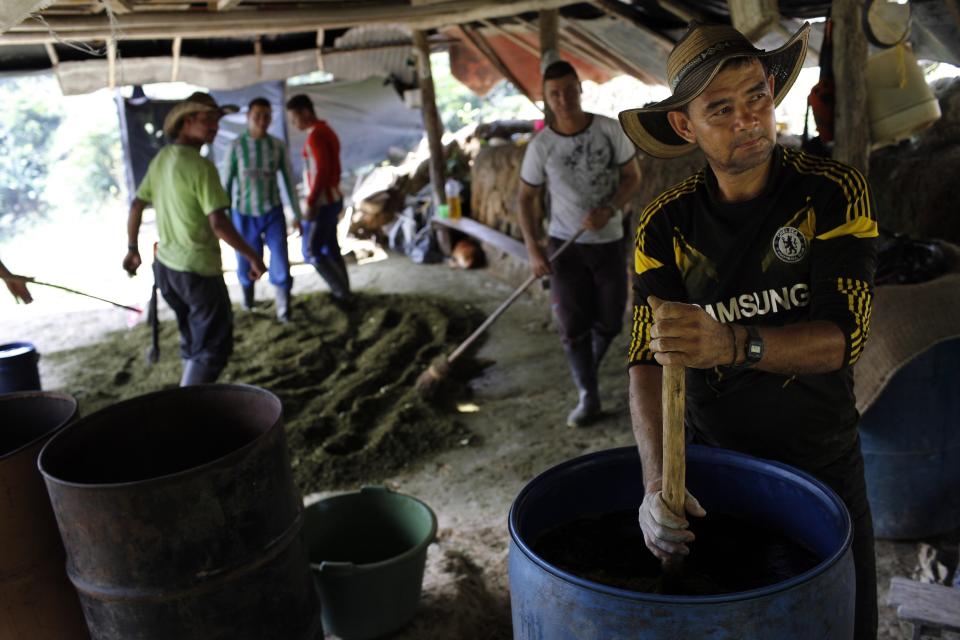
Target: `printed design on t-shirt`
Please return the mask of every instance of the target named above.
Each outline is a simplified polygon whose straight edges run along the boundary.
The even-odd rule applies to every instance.
[[[707,294],[719,280],[717,269],[715,264],[687,241],[678,229],[674,226],[673,239],[675,262],[683,279],[685,287],[691,298],[698,299]]]
[[[773,251],[780,260],[787,263],[796,263],[802,260],[807,253],[808,243],[798,229],[788,226],[779,228],[774,236],[772,244]]]
[[[810,286],[806,283],[800,282],[792,285],[766,289],[733,296],[726,302],[720,301],[714,303],[703,305],[704,310],[714,319],[722,323],[737,321],[742,319],[778,313],[808,306],[810,295]]]
[[[585,214],[606,201],[616,190],[620,173],[613,170],[613,147],[605,137],[599,136],[580,135],[573,138],[573,143],[562,161],[565,174],[570,177],[576,192],[580,194],[581,200],[580,204]]]
[[[816,217],[814,209],[811,204],[811,198],[807,196],[805,205],[784,224],[775,234],[768,251],[761,263],[762,272],[767,272],[774,260],[779,258],[782,262],[791,263],[799,262],[805,255],[816,232]],[[786,238],[782,238],[784,246],[781,250],[786,256],[788,251],[802,244],[804,248],[803,253],[798,259],[786,259],[777,251],[779,234],[786,228],[792,228],[802,236],[802,240],[792,239],[792,244],[788,244]]]
[[[849,337],[849,349],[850,353],[848,365],[854,365],[859,358],[869,335],[873,293],[870,286],[862,280],[847,278],[837,278],[837,288],[840,293],[847,296],[849,312],[853,315],[856,325]]]
[[[704,181],[704,173],[701,171],[662,193],[645,208],[640,215],[635,236],[635,270],[638,275],[643,274],[645,271],[661,267],[662,263],[649,255],[646,249],[647,229],[648,224],[655,214],[662,210],[664,206],[686,194],[694,193],[699,185]]]

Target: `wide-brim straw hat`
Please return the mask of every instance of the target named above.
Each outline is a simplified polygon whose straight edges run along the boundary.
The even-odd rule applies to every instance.
[[[176,136],[179,131],[181,122],[184,117],[195,113],[217,111],[221,117],[226,114],[239,112],[239,106],[230,104],[219,106],[211,95],[201,92],[195,92],[183,101],[178,103],[169,111],[164,120],[163,130],[166,135],[172,138]]]
[[[795,81],[802,67],[806,54],[810,25],[806,22],[782,47],[769,51],[756,48],[744,35],[729,25],[692,23],[689,30],[673,49],[667,61],[667,79],[673,93],[669,98],[654,104],[621,112],[619,118],[624,131],[637,147],[652,156],[660,158],[672,158],[681,156],[694,150],[697,144],[687,142],[674,131],[667,118],[667,112],[680,110],[703,92],[728,60],[745,57],[756,57],[762,61],[768,73],[774,76],[774,104],[778,105]]]

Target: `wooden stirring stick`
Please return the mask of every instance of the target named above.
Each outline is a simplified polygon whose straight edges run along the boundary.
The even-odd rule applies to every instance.
[[[668,508],[676,514],[684,515],[685,493],[685,448],[684,425],[685,397],[685,367],[674,365],[662,366],[662,416],[663,420],[662,441],[663,448],[662,463],[662,497]],[[664,578],[675,579],[682,573],[682,556],[674,555],[663,561]]]

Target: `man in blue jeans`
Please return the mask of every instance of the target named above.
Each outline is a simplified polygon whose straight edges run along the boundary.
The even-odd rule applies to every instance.
[[[301,94],[292,97],[286,105],[292,124],[298,129],[308,133],[302,152],[304,162],[305,186],[304,224],[302,229],[304,259],[311,263],[329,287],[334,302],[341,304],[350,302],[351,296],[348,274],[337,239],[337,225],[343,206],[343,196],[339,188],[341,172],[339,139],[330,126],[316,116],[312,101],[308,96]]]
[[[292,285],[288,258],[286,225],[277,179],[278,173],[282,178],[293,212],[295,229],[299,226],[300,218],[299,202],[293,185],[287,152],[283,142],[266,133],[272,120],[271,104],[265,98],[259,97],[250,102],[247,115],[248,129],[234,141],[227,157],[225,189],[231,198],[233,224],[258,255],[262,257],[264,241],[270,251],[269,279],[276,289],[276,314],[281,323],[290,321],[290,292]],[[243,292],[243,308],[249,310],[254,304],[254,284],[247,275],[249,264],[241,254],[237,252],[238,276]]]
[[[221,239],[243,255],[249,267],[243,274],[253,281],[267,271],[262,260],[240,236],[226,213],[230,203],[214,164],[199,154],[202,147],[214,141],[222,115],[238,111],[234,105],[219,106],[209,94],[197,92],[173,107],[164,119],[164,132],[171,141],[153,158],[130,206],[127,223],[128,245],[122,266],[132,277],[143,263],[138,248],[138,236],[144,209],[151,204],[156,212],[156,223],[160,241],[154,265],[157,287],[176,315],[180,336],[180,351],[183,367],[180,387],[215,382],[226,365],[233,349],[233,319],[229,296],[223,277],[220,246]]]

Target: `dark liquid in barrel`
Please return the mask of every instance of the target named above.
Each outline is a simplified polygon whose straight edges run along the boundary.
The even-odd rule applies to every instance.
[[[688,518],[696,539],[690,546],[691,554],[683,559],[683,572],[677,581],[663,581],[661,562],[646,549],[635,509],[572,521],[545,532],[533,544],[534,552],[550,564],[587,580],[627,590],[674,595],[719,595],[749,590],[776,584],[811,569],[822,560],[813,552],[784,535],[725,514],[711,512],[704,518]]]

